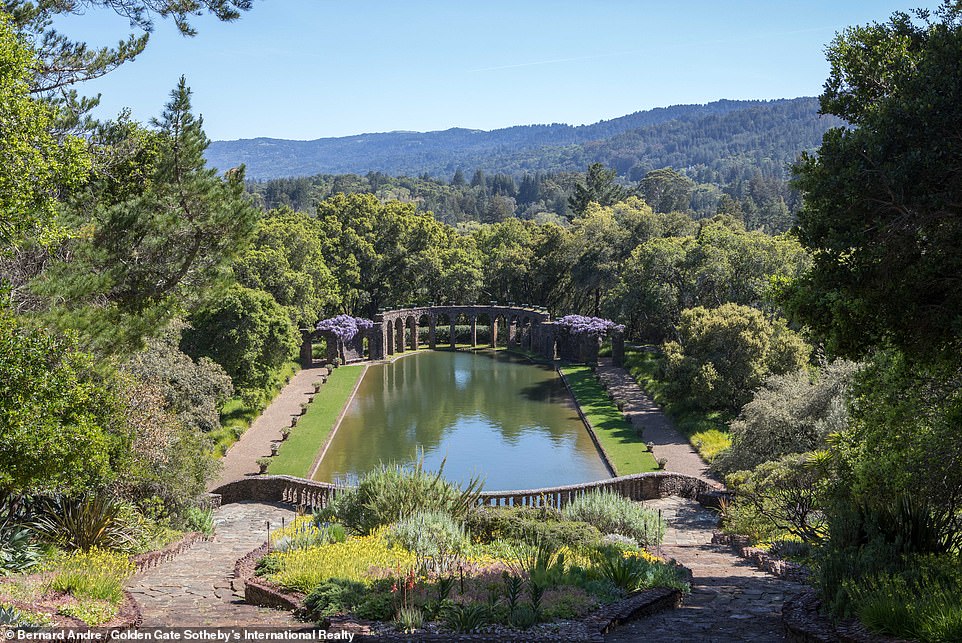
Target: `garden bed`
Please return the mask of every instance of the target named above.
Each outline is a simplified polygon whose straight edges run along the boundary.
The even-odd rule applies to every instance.
[[[384,467],[362,477],[358,486],[336,496],[332,505],[272,532],[268,543],[236,562],[235,575],[245,583],[245,596],[250,603],[299,612],[305,618],[330,628],[388,640],[600,640],[606,630],[638,615],[676,605],[691,583],[688,570],[653,556],[647,548],[659,544],[666,528],[659,515],[617,494],[598,490],[576,497],[561,510],[545,507],[478,507],[479,482],[460,488],[417,465],[413,467]]]
[[[356,635],[354,640],[403,641],[519,641],[542,642],[569,641],[604,641],[604,635],[622,624],[666,610],[681,606],[683,591],[671,588],[655,588],[636,592],[612,604],[604,606],[578,620],[566,620],[538,625],[525,630],[495,625],[470,633],[453,633],[434,626],[409,634],[402,633],[389,624],[355,618],[349,615],[337,615],[323,619],[318,625],[330,632],[347,632]],[[235,576],[245,584],[245,602],[258,606],[291,611],[301,615],[305,614],[305,594],[288,590],[254,575],[256,563],[269,552],[266,543],[238,560],[235,566]]]

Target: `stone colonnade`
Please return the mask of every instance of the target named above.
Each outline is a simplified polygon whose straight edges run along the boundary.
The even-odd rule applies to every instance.
[[[505,329],[506,347],[523,349],[548,360],[559,359],[596,365],[601,344],[601,337],[571,335],[566,328],[552,321],[545,309],[530,306],[492,305],[444,305],[385,310],[375,315],[373,328],[362,332],[346,343],[337,340],[331,332],[323,333],[327,340],[328,349],[327,360],[332,361],[336,358],[345,363],[366,359],[363,344],[367,343],[368,359],[377,360],[420,348],[420,328],[427,326],[427,343],[432,350],[438,347],[438,328],[448,327],[448,343],[452,349],[457,346],[456,325],[470,326],[470,346],[477,349],[479,320],[487,316],[489,332],[488,347],[499,348],[499,329]],[[610,332],[613,363],[619,366],[623,364],[624,352],[624,328],[619,326]],[[311,345],[316,332],[304,329],[301,361],[306,367],[311,364]]]
[[[448,343],[452,349],[456,347],[456,325],[470,325],[470,344],[472,348],[478,347],[478,326],[482,317],[487,316],[490,331],[487,345],[493,348],[499,347],[499,329],[505,329],[506,347],[533,351],[540,355],[546,354],[536,348],[544,345],[542,328],[550,319],[550,315],[543,309],[525,306],[497,305],[444,305],[385,310],[375,316],[371,337],[370,355],[372,359],[384,359],[393,355],[420,348],[419,328],[426,324],[428,345],[433,349],[438,347],[438,328],[448,327]]]

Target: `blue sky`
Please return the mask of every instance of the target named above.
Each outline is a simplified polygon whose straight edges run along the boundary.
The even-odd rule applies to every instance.
[[[818,95],[828,72],[823,48],[845,26],[885,20],[893,11],[934,3],[876,0],[754,0],[620,1],[594,0],[435,2],[416,1],[255,0],[254,8],[236,23],[224,24],[207,18],[195,20],[199,35],[183,39],[170,22],[159,22],[146,52],[134,62],[79,88],[85,94],[102,93],[101,117],[112,116],[127,106],[140,121],[158,115],[181,73],[193,89],[195,110],[204,115],[206,132],[213,139],[268,137],[304,139],[393,130],[436,130],[457,127],[491,129],[519,124],[561,122],[580,125],[654,107],[722,99],[763,99]],[[130,30],[125,20],[108,12],[94,11],[61,21],[60,26],[71,35],[100,45],[116,42]]]

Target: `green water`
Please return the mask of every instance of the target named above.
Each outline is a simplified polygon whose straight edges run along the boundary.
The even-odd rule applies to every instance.
[[[386,364],[370,365],[314,478],[323,481],[350,481],[382,462],[414,462],[418,449],[423,449],[426,468],[434,471],[446,457],[445,474],[448,479],[464,482],[476,474],[484,479],[486,490],[525,489],[593,481],[611,477],[560,379],[551,367],[533,365],[520,357],[503,352],[484,351],[476,354],[445,351],[423,351]]]

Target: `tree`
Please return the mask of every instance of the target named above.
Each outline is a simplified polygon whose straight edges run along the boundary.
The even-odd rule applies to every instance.
[[[234,21],[253,6],[252,0],[87,0],[83,2],[66,2],[59,0],[5,0],[0,10],[10,15],[16,29],[36,42],[41,62],[31,83],[31,92],[50,92],[72,84],[100,77],[133,59],[145,50],[153,24],[153,15],[172,19],[183,36],[193,36],[197,32],[190,23],[191,18],[206,12],[224,21]],[[130,35],[113,49],[108,47],[92,49],[86,43],[73,41],[52,26],[59,15],[71,13],[81,13],[91,7],[109,9],[128,19],[142,33]]]
[[[64,260],[53,265],[43,277],[39,288],[59,304],[47,316],[58,325],[83,331],[91,346],[103,352],[121,352],[139,345],[142,339],[164,325],[179,308],[192,308],[202,300],[208,289],[226,277],[229,264],[246,246],[259,215],[244,190],[243,169],[229,171],[223,178],[206,165],[203,154],[209,142],[202,128],[202,119],[193,117],[186,81],[182,77],[160,119],[153,122],[158,129],[152,136],[133,124],[120,123],[118,136],[138,150],[130,158],[95,172],[89,194],[81,195],[74,201],[69,220],[74,228],[85,232],[65,241]],[[122,170],[124,179],[117,179],[106,169]]]
[[[0,309],[0,491],[21,494],[51,492],[79,492],[91,489],[101,489],[111,484],[125,468],[134,436],[133,427],[124,419],[127,415],[116,378],[98,376],[92,356],[78,350],[76,340],[69,337],[59,337],[25,326],[6,311]]]
[[[205,306],[191,315],[188,320],[190,327],[184,330],[181,345],[182,350],[195,359],[206,357],[221,365],[230,377],[237,389],[249,399],[258,399],[276,371],[295,356],[301,344],[300,334],[282,307],[267,293],[234,285],[221,295],[211,299]]]
[[[576,185],[574,192],[569,198],[568,203],[573,212],[578,215],[584,214],[588,208],[588,204],[593,202],[603,206],[609,206],[623,199],[625,195],[624,189],[615,182],[617,174],[614,170],[609,169],[600,163],[593,163],[588,168],[585,178],[585,182]]]
[[[689,210],[691,202],[692,194],[695,188],[695,182],[670,167],[649,171],[639,183],[638,191],[644,199],[656,212],[663,213]]]
[[[311,327],[322,318],[325,309],[338,303],[337,284],[324,259],[321,227],[317,220],[307,215],[296,213],[287,208],[270,212],[256,225],[251,246],[245,254],[236,261],[233,267],[234,274],[242,285],[270,293],[278,303],[289,310],[292,321],[299,327]]]
[[[796,184],[806,198],[797,225],[798,238],[814,254],[814,269],[797,284],[790,308],[838,353],[855,356],[874,346],[891,343],[920,358],[956,358],[962,333],[962,252],[962,142],[957,133],[962,116],[962,6],[949,2],[933,17],[927,12],[919,12],[915,18],[896,12],[887,23],[850,28],[837,36],[827,51],[831,72],[820,100],[822,112],[842,117],[852,126],[828,130],[816,155],[807,155],[795,166]]]
[[[27,234],[44,239],[51,233],[51,222],[57,209],[57,193],[63,190],[71,191],[83,184],[90,169],[90,158],[81,139],[69,136],[58,140],[51,132],[57,117],[56,107],[29,97],[31,76],[36,63],[34,53],[19,41],[7,17],[0,14],[0,160],[0,242],[3,246],[19,244]]]
[[[664,344],[666,374],[678,395],[702,410],[716,410],[734,414],[751,399],[753,391],[771,374],[794,372],[806,365],[811,349],[799,335],[789,329],[782,318],[767,319],[763,313],[753,308],[735,304],[726,304],[714,309],[697,307],[683,311],[678,332],[680,340]]]

